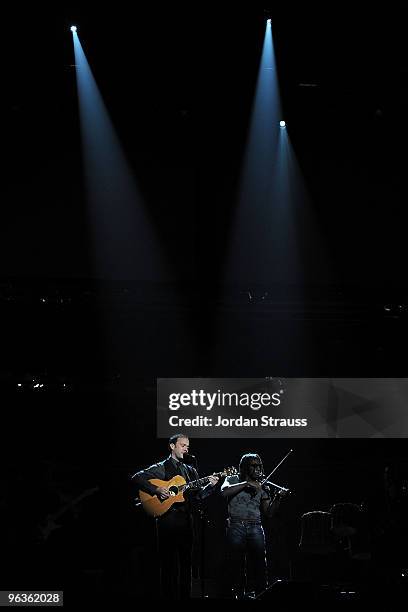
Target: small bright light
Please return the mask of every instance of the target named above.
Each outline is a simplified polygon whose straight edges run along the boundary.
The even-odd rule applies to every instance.
[[[19,383],[18,382],[17,387],[22,387],[22,385],[23,384]]]
[[[267,24],[270,25],[271,25],[271,19],[267,19]]]
[[[279,124],[281,128],[285,128],[286,126],[286,122],[282,120]]]
[[[73,24],[70,28],[71,32],[75,32],[77,31],[77,27],[74,25]]]

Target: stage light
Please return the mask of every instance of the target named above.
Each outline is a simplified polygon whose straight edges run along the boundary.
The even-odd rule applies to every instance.
[[[74,25],[73,24],[70,28],[71,32],[75,32],[77,31],[77,27]]]
[[[267,23],[270,27],[271,23],[271,19],[267,19]]]
[[[286,126],[286,122],[282,120],[281,120],[279,124],[281,128],[285,128]]]

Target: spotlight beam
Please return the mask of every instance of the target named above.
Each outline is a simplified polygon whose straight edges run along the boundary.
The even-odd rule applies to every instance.
[[[159,244],[155,237],[131,169],[126,159],[112,122],[92,73],[76,31],[73,31],[73,36],[82,144],[90,226],[93,238],[93,255],[96,274],[99,278],[114,279],[160,280],[165,265]]]

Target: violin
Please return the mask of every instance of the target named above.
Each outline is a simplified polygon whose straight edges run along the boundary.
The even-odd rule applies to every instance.
[[[286,488],[271,481],[266,478],[264,474],[261,474],[255,478],[255,480],[261,483],[262,488],[269,490],[273,487],[277,489],[277,493],[283,496],[283,495],[287,495],[291,494],[291,493],[290,489]]]

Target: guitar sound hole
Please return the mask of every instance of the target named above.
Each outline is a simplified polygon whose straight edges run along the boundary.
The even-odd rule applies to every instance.
[[[177,486],[173,486],[169,488],[170,494],[172,496],[176,496],[178,493],[178,488]]]

